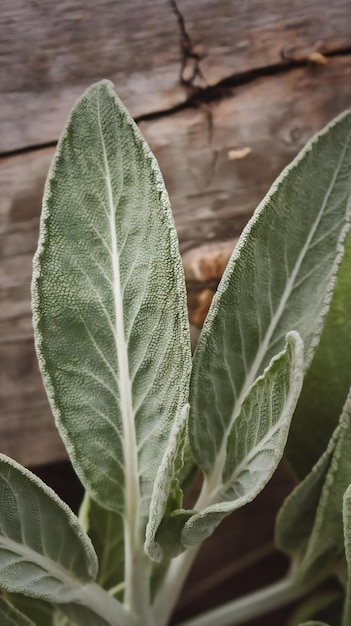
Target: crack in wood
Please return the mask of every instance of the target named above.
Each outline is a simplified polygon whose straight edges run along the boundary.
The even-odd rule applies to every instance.
[[[56,147],[58,140],[47,142],[42,144],[38,144],[26,146],[22,148],[18,148],[4,152],[0,152],[0,160],[26,154],[32,152],[39,151]]]
[[[176,17],[179,25],[181,38],[181,55],[182,53],[180,72],[180,82],[183,86],[190,87],[195,87],[199,89],[204,89],[204,85],[195,85],[196,79],[199,79],[201,83],[207,84],[201,69],[200,64],[201,60],[205,56],[198,53],[195,48],[187,29],[185,19],[178,6],[176,0],[169,0],[172,10]]]
[[[212,112],[208,104],[212,102],[219,101],[233,96],[233,89],[249,84],[260,78],[279,74],[283,74],[300,67],[310,67],[314,64],[307,57],[299,60],[287,59],[286,50],[282,50],[282,62],[261,68],[255,68],[245,72],[235,74],[225,78],[214,85],[200,88],[196,86],[192,85],[193,93],[183,102],[167,109],[155,111],[134,117],[136,124],[140,123],[172,116],[176,113],[188,109],[195,109],[202,108],[206,110],[208,121],[208,133],[210,146],[212,142],[213,129]],[[57,140],[50,142],[28,146],[9,151],[0,152],[0,161],[7,158],[45,149],[56,147]],[[323,53],[326,58],[344,57],[351,55],[351,48],[348,47]],[[177,6],[174,0],[169,0],[172,5]]]

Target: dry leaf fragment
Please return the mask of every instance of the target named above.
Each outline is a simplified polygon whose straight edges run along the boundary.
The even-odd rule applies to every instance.
[[[252,150],[251,149],[249,146],[240,149],[230,150],[228,152],[228,159],[231,160],[235,160],[244,158],[250,154]]]
[[[314,51],[309,54],[308,59],[311,62],[318,65],[324,65],[328,63],[328,59],[322,54],[320,52]]]

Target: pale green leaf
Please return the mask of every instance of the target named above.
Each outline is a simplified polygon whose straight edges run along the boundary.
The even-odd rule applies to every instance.
[[[212,304],[195,352],[191,389],[190,435],[194,455],[199,465],[208,476],[221,471],[224,465],[227,435],[239,412],[242,401],[250,387],[268,364],[272,356],[282,349],[287,331],[296,330],[301,335],[305,348],[305,368],[309,365],[319,338],[332,294],[337,270],[343,254],[343,242],[349,228],[351,181],[351,114],[347,113],[340,116],[310,142],[290,166],[283,171],[245,229],[228,265]]]
[[[312,582],[345,566],[342,507],[344,493],[351,481],[351,390],[344,407],[339,426],[334,434],[326,452],[310,473],[287,500],[278,516],[276,539],[278,546],[295,558],[298,567],[295,576],[299,583]]]
[[[56,626],[70,626],[71,624],[75,626],[111,626],[111,622],[104,619],[99,615],[87,608],[79,605],[70,603],[72,604],[63,604],[59,607],[64,615],[58,617],[58,622],[53,625]],[[113,625],[124,626],[125,621],[114,620]],[[68,617],[68,624],[67,620]]]
[[[109,591],[118,588],[122,590],[124,578],[124,543],[123,520],[121,516],[115,512],[104,509],[89,496],[86,493],[79,514],[80,521],[91,539],[98,558],[99,566],[98,575],[96,581],[100,586]]]
[[[349,485],[344,495],[343,502],[343,513],[344,535],[344,542],[347,565],[347,572],[348,576],[347,579],[346,594],[343,617],[342,626],[350,626],[351,620],[351,485]]]
[[[76,622],[85,626],[84,616],[91,616],[90,622],[93,625],[95,619],[96,626],[119,626],[125,614],[121,604],[111,597],[93,582],[97,574],[97,559],[91,543],[78,520],[66,504],[62,502],[55,493],[33,474],[8,457],[0,454],[0,587],[9,592],[22,593],[30,597],[58,604],[63,611],[83,613],[82,621]]]
[[[350,283],[351,269],[351,233],[349,233],[345,245],[345,253],[337,277],[337,281],[330,308],[325,323],[319,344],[311,365],[306,375],[300,397],[297,405],[289,434],[285,455],[300,480],[304,478],[325,450],[333,431],[337,425],[350,384],[351,378],[351,287]]]
[[[94,612],[85,607],[70,603],[55,605],[43,601],[36,598],[28,597],[18,594],[7,594],[12,604],[30,619],[38,626],[109,626],[108,622],[100,617]],[[61,611],[65,611],[66,615]]]
[[[0,620],[1,626],[37,626],[33,621],[28,618],[0,597]]]
[[[177,509],[173,511],[165,514],[157,530],[156,537],[156,541],[162,551],[162,555],[169,558],[172,558],[184,552],[186,546],[183,544],[182,533],[185,525],[193,516],[197,514],[197,510],[191,510]]]
[[[308,542],[313,529],[317,510],[323,488],[330,466],[332,457],[340,430],[339,426],[332,437],[325,452],[306,477],[292,492],[286,499],[278,514],[276,521],[275,540],[278,548],[298,560],[300,560],[305,551]]]
[[[183,495],[179,485],[178,479],[183,465],[183,457],[184,443],[186,435],[186,428],[189,409],[189,405],[185,405],[180,415],[179,419],[175,421],[171,433],[169,444],[166,450],[158,471],[155,482],[150,507],[150,515],[146,531],[145,550],[154,561],[161,562],[163,555],[163,550],[161,546],[155,539],[157,531],[165,513],[170,513],[167,509],[167,502],[170,509],[179,508],[182,502],[176,502],[178,494],[181,501]],[[173,499],[175,503],[169,501]]]
[[[211,491],[208,484],[202,502],[211,504],[187,520],[182,532],[181,539],[184,546],[192,545],[208,537],[224,517],[254,499],[264,487],[273,474],[283,454],[290,423],[302,385],[303,359],[303,344],[298,334],[294,331],[288,334],[285,350],[274,357],[262,376],[253,384],[242,404],[240,413],[233,425],[228,440],[226,460],[221,484]]]
[[[96,501],[104,507],[126,516],[134,525],[141,515],[146,522],[153,485],[168,444],[172,424],[188,399],[188,382],[191,364],[190,343],[183,271],[169,201],[157,163],[133,121],[115,94],[111,83],[104,81],[89,88],[76,105],[58,147],[45,190],[39,245],[34,262],[33,307],[36,344],[42,374],[57,423],[79,477]]]
[[[69,602],[85,584],[95,579],[97,572],[97,560],[91,543],[77,519],[68,507],[60,500],[56,494],[36,477],[12,460],[0,454],[0,587],[9,591],[21,593],[53,602]]]

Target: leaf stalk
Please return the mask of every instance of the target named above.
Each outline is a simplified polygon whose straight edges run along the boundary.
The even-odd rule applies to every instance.
[[[195,617],[180,623],[178,626],[214,626],[236,626],[244,623],[258,616],[262,616],[290,603],[306,594],[308,590],[306,587],[297,586],[291,575],[260,590],[254,592]]]

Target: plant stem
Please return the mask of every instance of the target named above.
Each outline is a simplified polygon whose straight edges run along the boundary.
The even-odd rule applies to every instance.
[[[297,586],[292,577],[287,577],[260,590],[254,592],[195,617],[185,621],[177,626],[214,626],[236,626],[244,623],[258,616],[263,615],[283,606],[306,594],[308,590],[306,587]]]
[[[156,597],[154,605],[155,623],[159,626],[166,626],[175,606],[184,583],[199,549],[201,548],[201,543],[188,549],[187,551],[172,559],[164,581]]]
[[[125,593],[124,604],[130,615],[130,625],[154,626],[154,622],[153,613],[151,607],[150,589],[151,567],[151,561],[144,551],[138,540],[138,536],[133,536],[130,532],[130,527],[126,521],[125,526]]]
[[[171,560],[167,573],[160,589],[156,597],[154,605],[154,613],[156,617],[157,626],[166,626],[171,615],[185,581],[198,552],[202,544],[200,543],[190,547],[183,553]],[[201,511],[208,506],[213,503],[211,488],[206,477],[204,477],[202,487],[198,498],[194,506],[197,511]]]
[[[114,598],[99,586],[95,583],[88,583],[81,587],[77,596],[75,602],[90,609],[95,613],[102,618],[111,626],[124,626],[128,617],[124,607]]]

